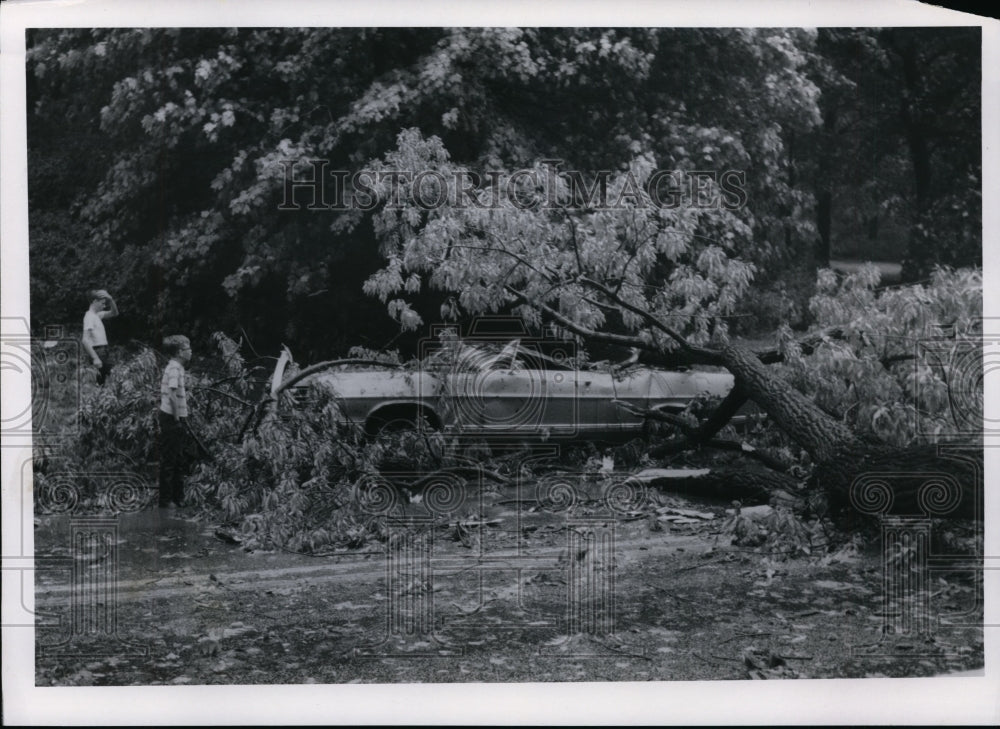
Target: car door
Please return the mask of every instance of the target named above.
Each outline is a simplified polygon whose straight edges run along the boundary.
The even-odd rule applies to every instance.
[[[649,395],[652,384],[651,372],[647,369],[637,368],[611,375],[614,396],[617,401],[627,404],[629,408],[615,406],[614,411],[619,433],[627,434],[629,433],[638,434],[643,428],[645,421],[643,417],[632,412],[633,409],[641,411],[649,408]]]
[[[545,396],[545,383],[537,374],[516,366],[516,353],[518,344],[516,340],[509,343],[498,353],[482,347],[469,347],[448,377],[446,394],[451,419],[457,431],[465,435],[498,436],[515,435],[536,426],[539,419],[538,414]]]
[[[542,355],[531,344],[525,345],[518,339],[506,345],[497,355],[481,351],[474,357],[465,359],[464,366],[450,377],[451,409],[464,434],[515,438],[556,436],[563,437],[576,435],[580,424],[576,370]]]

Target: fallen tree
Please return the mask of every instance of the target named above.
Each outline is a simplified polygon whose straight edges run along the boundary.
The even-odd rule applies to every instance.
[[[712,354],[737,378],[734,390],[697,428],[675,414],[653,410],[639,410],[626,403],[618,404],[631,412],[675,426],[683,435],[651,447],[650,456],[661,458],[692,449],[705,447],[738,452],[765,465],[772,473],[755,468],[718,468],[694,478],[674,479],[669,482],[679,490],[696,490],[710,495],[764,501],[769,493],[785,494],[796,491],[796,480],[786,475],[789,465],[774,455],[745,442],[713,437],[731,420],[742,403],[749,399],[761,407],[787,435],[807,452],[815,464],[808,486],[813,491],[824,491],[829,508],[841,512],[854,501],[874,498],[864,494],[865,483],[858,478],[867,475],[894,476],[892,493],[884,511],[909,514],[936,512],[975,519],[981,514],[982,451],[974,448],[950,448],[931,443],[901,448],[862,438],[833,418],[765,366],[759,354],[744,347],[730,345]],[[946,474],[956,478],[961,490],[947,494],[948,484],[939,477]],[[928,485],[941,492],[927,493]]]
[[[887,499],[885,511],[910,514],[938,514],[976,518],[982,514],[982,451],[973,447],[942,449],[938,444],[928,443],[902,448],[860,437],[841,422],[834,419],[764,364],[782,361],[773,351],[758,353],[746,347],[730,344],[716,350],[689,346],[683,337],[650,316],[637,312],[681,345],[693,362],[724,366],[735,376],[735,389],[698,429],[683,426],[683,421],[665,414],[646,413],[680,426],[691,446],[706,445],[733,450],[738,449],[780,472],[787,469],[780,461],[755,448],[730,441],[713,440],[712,436],[726,424],[745,400],[751,400],[761,407],[788,436],[807,451],[815,464],[809,486],[826,494],[831,508],[839,512],[851,505],[863,505],[866,498],[864,475],[895,476],[892,492],[878,497]],[[770,485],[752,476],[750,489],[787,488],[788,484],[774,476]],[[747,489],[746,478],[731,474],[735,496]],[[594,285],[614,300],[623,303],[606,287]],[[807,347],[810,352],[817,346],[817,337],[809,337]],[[652,453],[667,454],[669,446],[655,448]],[[944,475],[952,475],[957,480],[947,482],[940,479]],[[839,339],[843,332],[834,330]],[[915,478],[899,478],[909,474]]]
[[[861,437],[825,413],[814,403],[765,366],[755,355],[745,348],[731,345],[721,351],[724,364],[735,377],[741,390],[762,408],[789,437],[804,448],[815,462],[809,486],[826,494],[832,509],[841,510],[864,500],[860,478],[870,474],[903,474],[926,475],[930,480],[943,473],[958,476],[960,491],[953,495],[935,497],[938,501],[922,493],[929,483],[942,483],[914,478],[897,480],[891,494],[892,503],[885,506],[887,511],[912,514],[935,512],[967,517],[981,515],[981,494],[982,451],[972,451],[961,457],[932,443],[900,448]]]
[[[716,473],[708,490],[722,496],[720,483],[731,483],[731,496],[760,498],[769,489],[785,494],[790,484],[784,473],[788,466],[777,458],[749,444],[714,438],[747,400],[755,402],[785,434],[806,451],[814,464],[808,487],[815,492],[824,492],[829,509],[842,514],[851,507],[864,509],[867,502],[886,502],[884,513],[950,515],[978,519],[982,513],[982,450],[972,441],[959,441],[943,448],[938,442],[928,442],[899,447],[868,435],[860,435],[835,418],[767,366],[785,361],[785,353],[779,349],[756,351],[732,343],[716,348],[694,345],[654,315],[630,303],[607,286],[583,277],[577,281],[605,296],[612,304],[641,318],[652,330],[662,333],[678,346],[667,360],[692,365],[723,366],[736,377],[734,391],[695,429],[673,414],[646,410],[644,416],[674,424],[684,436],[653,447],[649,454],[659,458],[693,448],[708,447],[739,451],[776,471],[768,477],[753,471],[722,470]],[[586,339],[636,348],[655,351],[647,339],[609,334],[581,327],[569,317],[508,287],[522,304],[536,307],[545,318]],[[821,345],[850,340],[843,327],[830,327],[791,343],[798,358],[815,352]],[[915,358],[915,354],[895,352],[881,354],[876,360],[883,370]],[[873,496],[867,476],[882,475],[878,488],[890,491]],[[965,332],[964,344],[976,346],[975,335]],[[949,341],[951,349],[961,344],[961,337]],[[877,334],[867,335],[862,331],[859,339],[870,339]],[[981,392],[964,393],[975,399]],[[949,372],[937,373],[947,380]],[[891,486],[884,478],[893,477]]]
[[[981,511],[981,447],[977,454],[975,432],[982,422],[981,328],[982,284],[980,271],[937,269],[929,282],[902,287],[879,287],[879,272],[871,266],[840,280],[831,270],[820,270],[809,308],[812,330],[796,337],[784,327],[774,347],[756,352],[731,340],[726,320],[749,291],[759,261],[766,260],[766,235],[757,235],[743,210],[690,207],[663,208],[634,182],[657,174],[653,157],[639,153],[627,172],[608,180],[608,193],[620,203],[613,209],[591,208],[559,189],[535,191],[540,203],[557,199],[564,207],[533,206],[531,190],[513,200],[500,200],[488,208],[448,204],[428,211],[408,188],[376,214],[389,264],[366,282],[366,292],[380,297],[403,328],[419,327],[421,318],[401,296],[431,287],[448,293],[444,318],[512,311],[537,327],[549,326],[587,347],[596,343],[629,349],[635,359],[665,365],[725,367],[735,378],[735,390],[704,423],[651,450],[662,458],[687,448],[716,447],[739,450],[769,467],[758,486],[780,490],[787,482],[785,463],[761,449],[716,436],[746,399],[756,404],[801,454],[794,459],[808,471],[808,488],[824,495],[833,509],[975,516]],[[458,179],[468,171],[450,161],[440,142],[408,129],[383,161],[390,169],[437,170],[444,180]]]

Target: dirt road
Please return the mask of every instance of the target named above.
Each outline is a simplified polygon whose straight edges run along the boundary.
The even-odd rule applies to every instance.
[[[661,498],[635,513],[610,517],[594,504],[556,513],[497,493],[475,518],[427,519],[411,515],[389,526],[388,543],[319,557],[277,552],[250,552],[216,537],[217,526],[190,513],[149,510],[98,523],[59,517],[41,517],[36,527],[37,685],[95,685],[624,680],[914,676],[982,666],[982,627],[965,627],[981,619],[974,584],[944,573],[931,587],[934,631],[886,634],[886,626],[900,628],[908,606],[887,604],[882,596],[883,572],[878,553],[844,552],[834,557],[781,560],[730,546],[722,507],[673,497]]]

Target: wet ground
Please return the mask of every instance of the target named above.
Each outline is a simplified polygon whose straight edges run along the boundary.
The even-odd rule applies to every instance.
[[[847,551],[822,557],[779,559],[731,546],[724,509],[702,501],[658,496],[632,510],[607,511],[607,502],[583,501],[566,508],[546,508],[515,493],[495,492],[472,509],[434,518],[414,503],[388,525],[389,539],[361,551],[309,556],[278,551],[248,551],[192,512],[154,509],[102,521],[43,516],[36,525],[37,685],[57,685],[638,680],[917,676],[982,667],[981,603],[974,581],[943,572],[905,603],[886,602],[879,554]]]

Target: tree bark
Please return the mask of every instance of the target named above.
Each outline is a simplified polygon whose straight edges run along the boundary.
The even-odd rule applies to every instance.
[[[854,513],[941,516],[980,518],[982,514],[982,449],[968,448],[960,452],[953,448],[927,445],[901,449],[878,443],[866,443],[840,422],[827,415],[814,403],[768,369],[753,352],[743,347],[729,346],[722,351],[722,357],[743,393],[765,410],[780,428],[810,453],[816,463],[809,484],[811,490],[824,492],[834,514],[849,510]],[[865,487],[874,480],[884,485],[879,487],[889,494],[889,502],[882,511],[869,509],[871,505],[865,501]],[[786,488],[780,473],[772,475],[774,488]]]
[[[722,357],[726,367],[735,377],[738,385],[748,398],[754,401],[774,420],[776,424],[805,449],[817,461],[831,460],[841,449],[857,444],[857,440],[852,432],[841,423],[834,420],[807,398],[769,370],[751,350],[737,345],[731,345],[722,350]]]
[[[715,449],[739,452],[748,457],[759,461],[776,472],[783,473],[788,470],[788,465],[766,452],[737,441],[712,438],[700,444]],[[699,442],[688,438],[674,438],[658,445],[649,451],[649,455],[653,458],[661,458],[691,450],[699,446]]]
[[[832,193],[830,189],[822,189],[817,196],[816,214],[817,218],[817,230],[819,235],[814,252],[814,262],[817,268],[828,268],[830,263],[832,244]]]
[[[782,491],[786,498],[793,498],[798,489],[798,484],[794,479],[786,475],[768,471],[762,468],[744,467],[730,467],[707,469],[706,473],[695,475],[658,479],[654,478],[646,482],[650,487],[723,499],[737,499],[746,504],[767,504]]]
[[[816,464],[809,485],[811,489],[821,489],[826,493],[832,512],[873,515],[942,516],[979,519],[983,512],[983,451],[971,448],[953,451],[949,446],[923,445],[900,449],[878,444],[865,444],[856,441],[838,451],[834,457]],[[866,509],[868,498],[876,495],[865,492],[871,482],[878,482],[890,498],[883,509]]]

